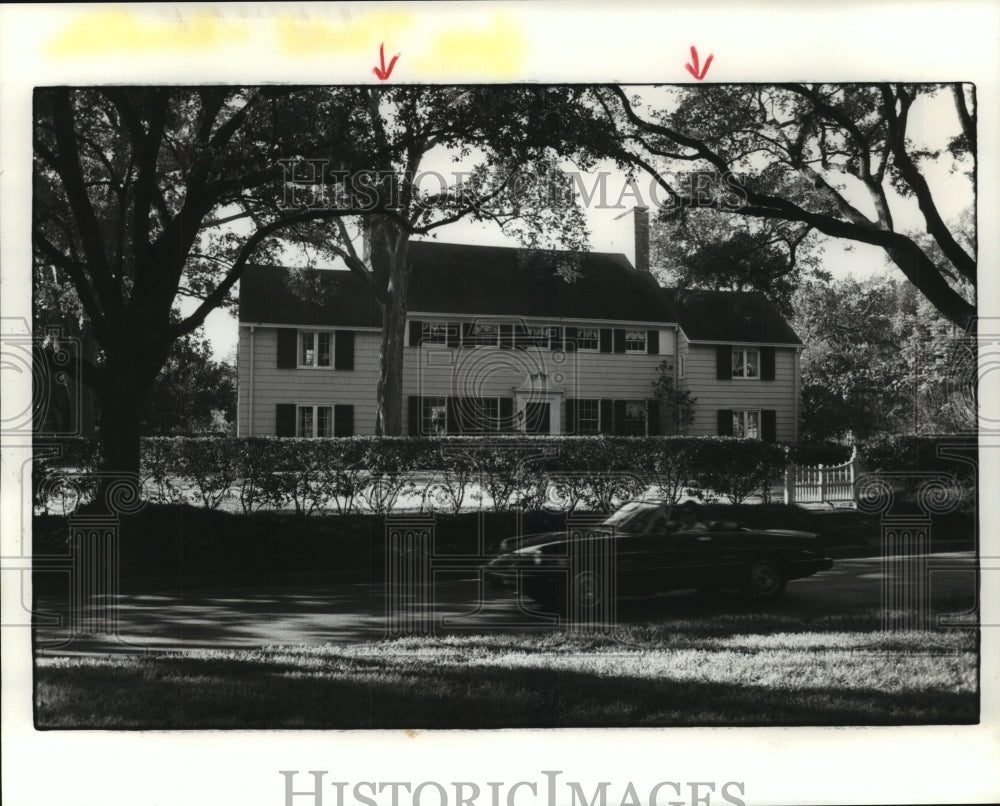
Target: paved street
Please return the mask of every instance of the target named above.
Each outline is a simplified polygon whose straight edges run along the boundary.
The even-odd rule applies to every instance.
[[[554,617],[524,611],[513,596],[481,591],[479,581],[468,572],[435,573],[433,587],[422,590],[419,601],[395,597],[382,585],[350,584],[327,589],[318,587],[260,591],[189,592],[181,596],[154,592],[122,596],[111,612],[117,620],[117,635],[71,636],[65,602],[56,597],[39,597],[37,618],[49,622],[36,631],[38,650],[53,654],[66,654],[251,647],[275,644],[321,644],[331,642],[367,642],[422,629],[436,633],[547,630],[558,628]],[[976,605],[975,557],[967,551],[897,559],[885,566],[879,557],[837,560],[832,570],[790,583],[781,601],[763,606],[749,603],[734,592],[707,596],[680,591],[645,600],[621,600],[616,620],[623,624],[666,624],[683,622],[690,631],[703,619],[706,627],[727,616],[758,606],[790,623],[841,614],[846,617],[883,608],[884,596],[913,597],[913,572],[925,564],[930,589],[925,591],[931,626],[942,626],[942,617],[953,623],[968,623]]]

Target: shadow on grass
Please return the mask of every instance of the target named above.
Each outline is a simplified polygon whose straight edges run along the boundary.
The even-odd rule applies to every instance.
[[[697,679],[698,657],[661,651],[654,660],[661,673],[616,671],[613,664],[591,672],[583,663],[574,668],[554,668],[543,659],[495,656],[488,664],[469,662],[479,656],[474,642],[457,641],[450,649],[445,640],[432,664],[420,658],[273,649],[219,656],[172,655],[146,659],[92,659],[44,662],[36,668],[36,727],[41,728],[165,729],[170,728],[553,728],[557,727],[972,724],[978,720],[978,702],[970,660],[959,651],[950,661],[934,661],[933,674],[904,658],[893,661],[874,657],[859,661],[846,652],[825,653],[807,649],[780,661],[789,671],[789,679],[774,675],[776,660],[771,653],[731,653],[743,670],[725,682]],[[817,678],[814,669],[799,677],[794,668],[811,662],[832,668],[842,660],[858,665],[854,677],[824,685],[804,684]],[[748,667],[756,679],[746,680]]]

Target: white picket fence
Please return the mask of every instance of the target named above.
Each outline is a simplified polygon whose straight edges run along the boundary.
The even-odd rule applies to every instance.
[[[787,466],[785,474],[784,499],[786,504],[797,503],[801,504],[816,503],[855,502],[855,488],[857,453],[856,448],[847,462],[838,465],[826,466],[820,464],[815,466],[799,465],[792,463]]]

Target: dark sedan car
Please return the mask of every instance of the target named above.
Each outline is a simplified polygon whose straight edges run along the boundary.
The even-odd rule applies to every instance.
[[[572,525],[568,530],[508,539],[501,544],[501,554],[486,565],[486,578],[493,586],[521,591],[540,603],[565,611],[567,606],[587,612],[620,595],[640,596],[681,589],[709,590],[736,587],[755,600],[768,601],[781,597],[787,581],[802,578],[832,567],[832,560],[826,557],[816,533],[776,529],[749,529],[736,522],[679,523],[671,505],[651,500],[627,503],[602,522],[589,526]]]

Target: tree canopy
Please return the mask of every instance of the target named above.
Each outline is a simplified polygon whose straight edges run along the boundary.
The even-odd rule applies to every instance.
[[[653,177],[666,200],[668,210],[714,211],[736,217],[785,222],[827,236],[878,246],[910,282],[945,318],[965,329],[975,316],[976,261],[975,242],[964,242],[944,214],[928,180],[929,168],[946,158],[973,183],[976,159],[976,113],[973,87],[966,85],[917,85],[884,83],[860,85],[833,84],[733,85],[703,86],[674,90],[672,102],[649,108],[636,93],[619,86],[595,90],[596,102],[618,128],[628,163]],[[917,106],[947,92],[954,112],[952,131],[943,150],[922,142],[920,128],[909,124]],[[915,202],[929,241],[912,236],[896,224],[894,209],[899,199]]]

